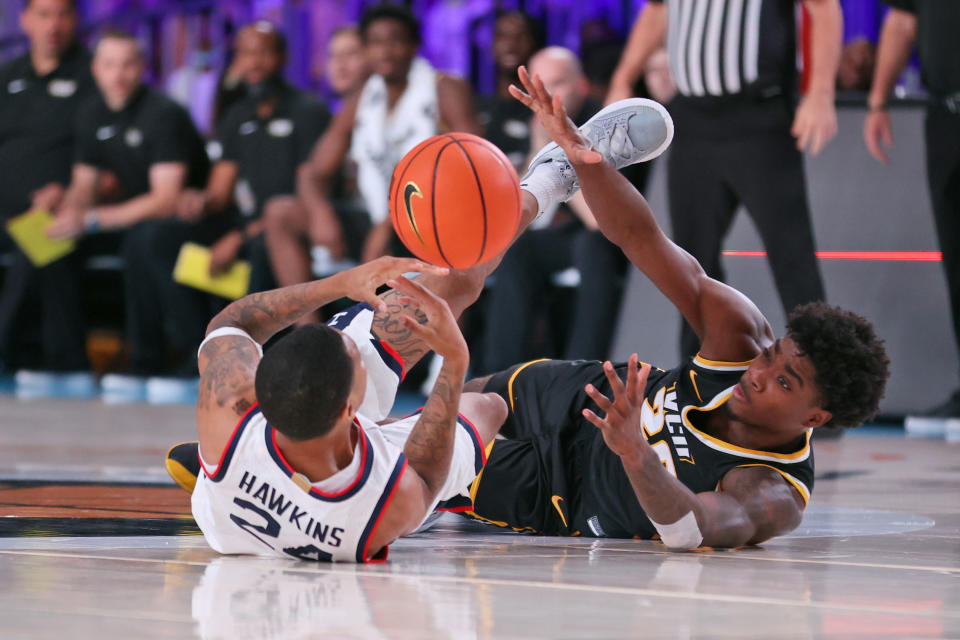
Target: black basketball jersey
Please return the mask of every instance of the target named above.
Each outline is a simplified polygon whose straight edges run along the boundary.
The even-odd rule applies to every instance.
[[[666,469],[694,493],[717,490],[724,475],[735,467],[766,466],[776,471],[799,492],[806,505],[813,485],[814,467],[809,428],[801,440],[780,451],[763,451],[746,449],[723,441],[699,429],[707,412],[722,409],[749,363],[730,363],[709,361],[698,356],[687,363],[669,371],[653,369],[647,383],[642,418],[644,433]],[[586,535],[602,537],[653,537],[657,532],[641,508],[618,457],[608,449],[599,430],[595,429],[580,443],[579,468],[580,491],[570,527]],[[607,395],[612,397],[605,377],[591,381]],[[624,377],[627,365],[618,365],[618,372]]]

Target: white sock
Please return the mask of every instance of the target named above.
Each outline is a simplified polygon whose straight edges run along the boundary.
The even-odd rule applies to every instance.
[[[561,174],[560,168],[556,162],[548,162],[536,166],[533,171],[525,175],[520,187],[534,196],[538,204],[538,216],[553,204],[567,200],[569,187]]]

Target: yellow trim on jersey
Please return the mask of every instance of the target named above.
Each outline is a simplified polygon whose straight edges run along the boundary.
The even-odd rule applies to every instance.
[[[463,514],[477,520],[481,521],[497,526],[507,528],[512,528],[508,523],[500,521],[496,521],[488,519],[478,515],[473,511],[465,511]]]
[[[479,488],[479,484],[485,469],[485,466],[477,475],[470,486],[469,495],[472,505],[475,500]],[[490,441],[490,442],[485,449],[485,459],[489,461],[492,449],[496,441],[495,439]]]
[[[694,427],[688,417],[689,411],[708,412],[721,406],[728,401],[732,393],[733,385],[731,387],[717,395],[706,406],[698,407],[691,405],[683,408],[681,415],[684,425],[703,443],[716,450],[761,460],[791,462],[799,462],[809,457],[810,449],[810,441],[812,429],[807,428],[805,435],[805,441],[803,447],[795,453],[787,454],[748,449],[723,441]]]
[[[694,358],[694,363],[701,367],[709,369],[725,371],[726,370],[737,370],[746,368],[753,360],[749,360],[740,362],[724,361],[715,361],[704,358],[698,353]]]
[[[549,360],[548,358],[543,358],[528,362],[518,367],[509,378],[508,383],[508,395],[511,411],[514,411],[514,404],[513,393],[512,391],[514,382],[520,372],[531,365],[537,363]]]
[[[757,463],[738,465],[734,468],[765,467],[773,470],[780,474],[786,481],[790,483],[793,487],[801,496],[804,502],[804,508],[809,504],[810,494],[809,490],[804,483],[782,470],[767,464]]]

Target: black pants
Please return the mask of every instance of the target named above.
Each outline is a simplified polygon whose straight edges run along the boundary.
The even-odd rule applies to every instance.
[[[933,106],[928,111],[926,121],[927,174],[938,238],[943,257],[943,264],[948,288],[955,339],[960,346],[960,115],[951,113],[941,107]]]
[[[222,234],[223,221],[213,220],[191,226],[175,218],[142,222],[127,230],[123,244],[123,254],[126,264],[124,279],[126,298],[126,329],[131,348],[131,372],[142,375],[172,374],[177,375],[196,375],[195,352],[203,338],[213,303],[209,295],[174,282],[172,275],[180,247],[188,240],[208,245]]]
[[[815,256],[802,156],[789,132],[793,113],[787,102],[780,98],[760,102],[747,99],[725,102],[702,103],[694,99],[678,98],[669,106],[677,128],[669,159],[668,190],[673,237],[678,244],[696,258],[711,277],[724,280],[721,256],[723,240],[730,228],[737,207],[743,203],[754,222],[768,254],[768,258],[782,305],[787,313],[797,305],[824,298],[823,284]],[[699,339],[685,322],[681,337],[681,356],[693,356],[699,348]]]
[[[496,281],[487,298],[483,365],[486,372],[497,371],[534,356],[549,357],[605,359],[611,344],[623,291],[627,261],[620,249],[611,243],[598,231],[586,230],[578,221],[559,227],[528,231],[520,236],[506,254],[496,272]],[[544,307],[545,291],[549,288],[551,276],[572,266],[579,270],[581,278],[569,316],[570,330],[562,353],[528,353],[534,319],[538,311]]]
[[[14,247],[11,242],[0,243],[11,250],[14,262],[6,271],[0,291],[0,356],[8,368],[38,368],[57,371],[85,370],[89,366],[86,354],[84,325],[81,305],[79,279],[81,257],[74,253],[42,268],[36,268],[20,250]],[[39,309],[39,315],[25,312]]]

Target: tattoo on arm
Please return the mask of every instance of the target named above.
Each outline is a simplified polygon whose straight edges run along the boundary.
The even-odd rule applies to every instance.
[[[404,452],[412,466],[422,478],[434,497],[443,485],[449,471],[455,434],[456,419],[464,376],[464,372],[444,366],[420,417],[406,441]]]
[[[252,406],[254,394],[254,378],[259,357],[257,349],[250,341],[243,338],[228,339],[222,338],[210,342],[204,347],[203,356],[207,361],[201,377],[198,399],[198,407],[210,409],[223,408],[231,404],[231,409],[241,417]]]
[[[264,343],[274,334],[292,324],[301,317],[338,298],[342,295],[331,282],[333,278],[290,286],[279,289],[249,295],[231,304],[215,317],[208,327],[208,332],[218,328],[232,326],[241,328],[251,335],[258,343]]]
[[[405,328],[399,317],[403,315],[412,315],[420,324],[424,324],[427,319],[425,314],[418,308],[402,304],[397,300],[402,294],[396,291],[392,290],[383,294],[382,299],[387,306],[386,312],[376,312],[372,325],[373,331],[379,340],[387,342],[402,357],[406,370],[412,368],[431,348],[421,339],[413,335],[409,329]]]

